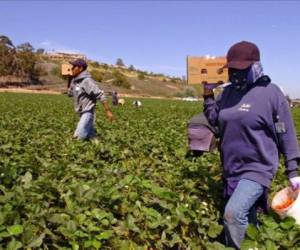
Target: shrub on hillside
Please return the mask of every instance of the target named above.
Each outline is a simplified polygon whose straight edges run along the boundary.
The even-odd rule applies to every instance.
[[[121,73],[117,70],[114,70],[113,73],[114,78],[115,78],[113,82],[113,85],[120,87],[127,88],[125,89],[130,89],[131,85],[127,78],[126,77],[126,76]]]
[[[35,75],[40,76],[47,76],[48,74],[48,72],[41,66],[35,66],[34,71]]]
[[[124,67],[125,65],[122,59],[120,58],[118,58],[116,62],[116,66],[120,67]]]
[[[143,72],[139,72],[137,77],[138,77],[139,80],[144,80],[145,78],[145,74]]]
[[[103,73],[98,70],[93,70],[90,72],[92,77],[95,81],[101,82],[103,79]]]
[[[36,53],[40,55],[43,55],[45,53],[45,49],[41,48],[40,48],[36,50]]]
[[[185,97],[183,92],[177,92],[172,96],[176,97],[181,98]]]
[[[184,92],[185,96],[190,97],[188,96],[195,97],[196,95],[196,93],[195,89],[188,87],[184,90]]]
[[[108,64],[102,64],[101,67],[106,70],[109,68]]]
[[[63,78],[62,74],[61,73],[61,68],[59,66],[55,66],[55,68],[54,66],[50,72],[51,75],[61,78]]]
[[[197,95],[196,90],[190,87],[188,87],[183,90],[183,91],[175,93],[174,96],[177,97],[196,97]]]
[[[101,65],[96,61],[92,62],[89,64],[93,67],[97,68]]]
[[[130,71],[135,71],[135,69],[133,65],[131,64],[128,69]]]

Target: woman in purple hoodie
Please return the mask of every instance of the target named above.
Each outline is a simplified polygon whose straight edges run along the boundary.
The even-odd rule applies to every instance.
[[[224,67],[228,67],[230,85],[224,88],[223,92],[215,100],[213,89],[216,85],[204,85],[204,112],[210,124],[219,128],[221,157],[221,161],[223,166],[224,194],[227,200],[224,213],[224,225],[226,245],[240,249],[240,244],[243,240],[248,223],[257,224],[256,211],[259,200],[266,200],[267,191],[278,168],[280,154],[284,155],[287,176],[293,189],[300,189],[300,178],[298,174],[298,166],[300,155],[293,122],[287,101],[279,87],[272,83],[269,77],[264,75],[260,61],[260,53],[258,47],[250,42],[242,41],[232,46],[227,53],[227,63]]]

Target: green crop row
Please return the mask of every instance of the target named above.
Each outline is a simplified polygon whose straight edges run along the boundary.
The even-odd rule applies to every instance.
[[[98,106],[96,127],[98,135],[99,143],[72,140],[72,136],[78,117],[73,113],[72,100],[64,96],[17,94],[0,93],[0,249],[141,249],[145,250],[164,249],[227,249],[220,243],[222,227],[221,222],[223,206],[221,172],[218,153],[205,155],[197,159],[185,159],[187,144],[186,129],[187,121],[202,110],[202,104],[168,100],[142,100],[143,105],[141,109],[132,108],[129,101],[124,106],[112,108],[117,120],[112,123],[105,120],[103,111]],[[259,229],[249,227],[243,249],[300,249],[300,230],[290,218],[282,221],[274,214],[260,216],[262,223]],[[273,193],[288,183],[281,167],[270,193]],[[298,132],[300,128],[299,110],[295,110],[294,115]]]

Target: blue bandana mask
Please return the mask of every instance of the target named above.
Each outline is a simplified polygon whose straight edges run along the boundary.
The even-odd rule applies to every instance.
[[[263,69],[261,64],[260,62],[256,62],[252,64],[248,73],[247,79],[247,83],[250,84],[254,83],[265,74],[263,74]]]

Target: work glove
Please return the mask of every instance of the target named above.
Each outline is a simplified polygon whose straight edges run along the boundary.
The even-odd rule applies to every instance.
[[[296,176],[298,177],[294,177],[289,179],[290,185],[293,190],[293,191],[297,191],[295,190],[300,189],[300,176]]]

